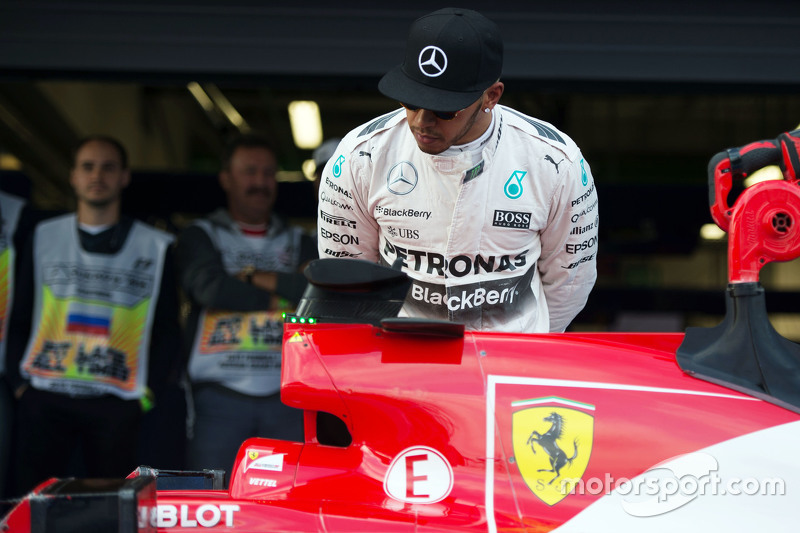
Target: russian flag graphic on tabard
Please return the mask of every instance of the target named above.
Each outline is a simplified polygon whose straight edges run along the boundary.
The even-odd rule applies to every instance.
[[[111,319],[112,309],[107,307],[76,302],[72,302],[68,313],[67,322],[67,333],[101,336],[108,336],[110,332]]]

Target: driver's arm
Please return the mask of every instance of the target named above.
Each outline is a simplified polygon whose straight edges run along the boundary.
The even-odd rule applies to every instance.
[[[585,305],[596,280],[596,261],[598,246],[599,205],[593,178],[588,164],[578,152],[573,158],[555,193],[549,216],[548,226],[541,234],[542,251],[538,266],[548,306],[551,332],[562,332]]]
[[[318,231],[318,250],[320,258],[351,258],[379,262],[379,226],[370,210],[369,201],[369,194],[372,169],[371,156],[363,150],[363,146],[353,147],[353,141],[348,135],[340,144],[326,165],[321,177],[319,192]]]

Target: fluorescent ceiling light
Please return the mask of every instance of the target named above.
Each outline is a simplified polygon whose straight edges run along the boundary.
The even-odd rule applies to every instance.
[[[237,128],[241,132],[246,132],[250,130],[249,125],[219,88],[215,85],[209,83],[205,88],[209,96],[217,108],[222,112],[229,122]]]
[[[307,180],[312,181],[316,179],[315,173],[316,169],[316,164],[313,159],[307,159],[302,162],[301,169],[303,174]]]
[[[20,160],[16,158],[13,154],[9,153],[0,153],[0,170],[4,170],[17,171],[22,170],[22,164]]]
[[[323,137],[322,127],[318,103],[314,101],[293,101],[288,104],[288,109],[294,142],[297,147],[303,149],[313,149],[317,147],[322,143]]]
[[[743,181],[746,188],[763,181],[783,179],[783,173],[777,165],[770,165],[762,168],[752,174]]]
[[[710,241],[716,241],[723,240],[726,236],[726,232],[724,231],[715,224],[710,223],[702,225],[700,231],[700,235],[703,240]]]
[[[196,82],[188,82],[187,88],[194,98],[203,109],[209,118],[216,124],[226,120],[244,134],[251,129],[245,120],[238,111],[218,87],[212,84],[208,84],[204,87]]]
[[[206,112],[213,112],[214,108],[214,105],[207,93],[203,89],[199,83],[195,82],[190,82],[187,84],[187,88],[198,103]]]

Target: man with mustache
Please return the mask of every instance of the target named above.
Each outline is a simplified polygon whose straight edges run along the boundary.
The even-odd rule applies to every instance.
[[[277,194],[276,176],[278,165],[275,151],[267,140],[254,134],[235,138],[224,151],[219,181],[227,197],[227,209],[221,208],[196,221],[182,232],[177,245],[176,256],[180,282],[191,304],[187,327],[187,345],[190,349],[188,368],[194,408],[194,423],[188,451],[188,461],[191,468],[215,468],[229,470],[241,443],[247,438],[256,436],[302,440],[302,412],[283,405],[280,400],[280,374],[282,330],[282,312],[293,310],[307,283],[300,271],[304,264],[316,257],[315,242],[301,228],[290,226],[273,212]]]
[[[320,183],[319,256],[356,258],[392,266],[398,259],[414,282],[400,315],[442,319],[463,323],[468,329],[533,332],[563,331],[585,304],[596,277],[598,214],[597,196],[590,169],[576,144],[556,127],[498,103],[505,88],[500,80],[504,49],[498,26],[481,14],[467,9],[445,8],[424,16],[413,22],[407,41],[405,61],[381,78],[378,89],[402,107],[355,129],[344,138],[326,166]]]

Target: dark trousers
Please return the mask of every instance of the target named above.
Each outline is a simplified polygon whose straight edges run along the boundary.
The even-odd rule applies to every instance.
[[[12,486],[10,482],[10,467],[12,463],[13,432],[14,402],[13,397],[5,380],[0,375],[0,499],[5,499],[11,496]]]
[[[60,394],[37,390],[29,386],[20,399],[17,412],[16,482],[18,495],[25,494],[38,484],[51,477],[119,478],[126,476],[137,467],[137,450],[141,413],[139,402],[135,400],[123,400],[111,395],[94,398],[73,398]]]
[[[148,466],[163,470],[185,470],[186,441],[187,443],[186,426],[187,409],[185,391],[180,385],[173,383],[158,392],[155,398],[155,408],[143,415],[140,431],[139,442],[139,454],[137,466]]]
[[[193,392],[195,417],[193,438],[189,442],[189,451],[187,459],[190,469],[223,469],[229,475],[241,444],[250,437],[265,437],[299,442],[303,440],[303,410],[289,407],[282,403],[279,394],[263,397],[258,397],[241,394],[217,385],[194,385]]]

